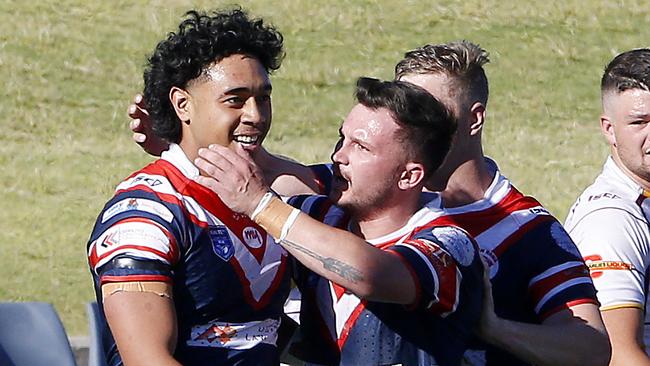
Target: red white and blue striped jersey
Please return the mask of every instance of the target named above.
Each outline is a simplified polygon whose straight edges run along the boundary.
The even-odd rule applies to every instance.
[[[446,215],[443,222],[460,226],[474,237],[480,248],[483,259],[489,266],[492,285],[495,311],[499,317],[526,323],[540,324],[549,316],[561,310],[582,303],[597,303],[595,290],[587,269],[574,243],[560,223],[536,200],[519,192],[506,177],[500,174],[494,161],[486,159],[487,166],[494,172],[494,179],[481,200],[464,206],[453,208],[444,208]],[[474,360],[471,364],[504,365],[527,365],[501,349],[484,345],[476,348],[488,351],[468,352],[467,356]]]
[[[88,260],[95,284],[97,299],[102,310],[101,285],[108,282],[161,281],[172,283],[179,335],[175,353],[175,359],[186,365],[210,365],[239,362],[254,364],[278,364],[278,357],[275,343],[283,304],[287,296],[290,283],[287,254],[265,231],[246,216],[235,213],[225,206],[216,194],[193,180],[199,173],[178,145],[172,145],[158,160],[133,174],[118,185],[114,196],[105,206],[98,218],[88,243]],[[106,333],[111,344],[105,344],[111,364],[118,364],[120,360],[110,333]]]
[[[436,193],[423,193],[423,201],[431,201],[430,205],[437,204],[436,210],[444,210],[445,216],[437,220],[442,225],[452,225],[464,229],[478,244],[483,258],[490,268],[495,310],[500,317],[526,323],[540,324],[549,316],[559,311],[581,303],[598,303],[595,290],[587,269],[574,243],[560,223],[536,200],[519,192],[505,176],[501,175],[495,162],[486,158],[486,164],[494,175],[494,179],[481,200],[459,207],[447,208]],[[499,349],[476,341],[475,350],[467,352],[465,363],[475,365],[526,365],[526,363]],[[328,181],[326,174],[328,165],[312,166],[320,172],[319,178],[323,183]]]
[[[425,206],[411,217],[404,227],[383,237],[367,241],[372,245],[397,255],[409,269],[418,288],[418,300],[412,307],[364,300],[295,262],[295,280],[302,293],[300,327],[303,341],[298,348],[300,357],[310,362],[319,364],[366,365],[398,364],[407,365],[458,365],[479,318],[482,298],[482,266],[476,245],[464,231],[453,225],[437,225],[437,219],[442,213]],[[291,204],[330,226],[348,230],[349,221],[347,215],[323,196],[298,196],[289,200]]]

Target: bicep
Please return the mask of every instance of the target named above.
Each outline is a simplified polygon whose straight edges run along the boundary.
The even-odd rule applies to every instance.
[[[628,350],[644,351],[642,336],[643,313],[642,309],[634,307],[625,307],[621,308],[603,311],[602,316],[611,340],[613,348],[617,349]]]
[[[170,298],[149,292],[116,292],[105,297],[104,304],[105,315],[123,361],[127,365],[163,364],[173,361],[172,356],[176,342],[177,332],[176,316],[173,302]]]
[[[599,332],[606,335],[605,327],[598,307],[592,303],[585,303],[572,306],[571,307],[557,312],[544,319],[543,324],[552,325],[559,325],[571,322],[578,322],[575,324],[584,324],[589,326]]]

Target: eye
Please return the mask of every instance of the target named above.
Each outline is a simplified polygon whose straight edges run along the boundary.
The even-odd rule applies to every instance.
[[[356,149],[358,149],[362,151],[369,151],[369,149],[363,145],[358,142],[354,142],[353,145],[354,145]]]
[[[223,101],[227,104],[234,105],[242,105],[244,104],[244,100],[242,97],[238,96],[232,96],[228,98]]]

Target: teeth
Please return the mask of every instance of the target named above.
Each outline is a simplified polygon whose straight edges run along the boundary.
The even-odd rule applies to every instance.
[[[246,144],[252,144],[258,141],[258,136],[252,136],[238,135],[240,136],[235,136],[234,139],[235,141]]]

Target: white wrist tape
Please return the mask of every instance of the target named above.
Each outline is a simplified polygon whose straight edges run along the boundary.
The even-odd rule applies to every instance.
[[[271,201],[271,200],[275,195],[271,192],[270,191],[264,194],[264,195],[253,212],[250,217],[253,221],[255,218],[260,212],[266,208]]]
[[[297,219],[301,211],[295,208],[293,208],[293,209],[289,216],[285,222],[282,228],[280,238],[279,236],[279,241],[283,241],[286,237],[287,236],[289,231]]]

